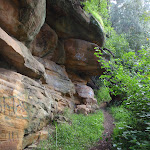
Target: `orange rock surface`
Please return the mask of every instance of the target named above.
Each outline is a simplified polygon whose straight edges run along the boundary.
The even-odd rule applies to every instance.
[[[47,138],[48,132],[44,130],[63,112],[66,107],[72,109],[70,110],[87,115],[97,109],[96,101],[93,90],[87,84],[87,83],[93,75],[101,75],[103,72],[94,54],[94,49],[97,45],[102,46],[104,42],[104,33],[99,23],[95,20],[93,16],[87,15],[79,5],[76,6],[72,3],[76,0],[66,0],[64,1],[56,0],[0,0],[0,150],[21,150],[35,142]]]

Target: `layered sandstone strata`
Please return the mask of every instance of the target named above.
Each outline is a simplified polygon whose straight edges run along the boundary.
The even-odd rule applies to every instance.
[[[59,113],[63,111],[65,107],[69,107],[74,112],[88,114],[96,109],[96,100],[94,97],[94,93],[91,87],[87,86],[87,83],[93,75],[99,75],[103,73],[99,63],[94,55],[94,47],[103,45],[104,41],[104,36],[103,29],[100,24],[95,20],[93,16],[85,13],[78,3],[75,3],[76,0],[26,0],[0,0],[0,81],[0,150],[19,150],[23,149],[34,142],[41,139],[47,138],[48,133],[45,131],[45,127],[50,124],[55,117]]]

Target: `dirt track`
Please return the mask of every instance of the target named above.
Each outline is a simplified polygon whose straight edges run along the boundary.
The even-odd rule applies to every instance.
[[[94,147],[89,150],[111,150],[112,147],[111,136],[113,132],[114,124],[114,120],[113,118],[105,108],[103,109],[102,110],[104,114],[104,130],[102,138],[102,140],[101,140],[96,144],[98,145]]]

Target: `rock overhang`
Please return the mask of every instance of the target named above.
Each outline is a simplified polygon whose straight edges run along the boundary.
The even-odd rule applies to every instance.
[[[86,14],[84,10],[81,8],[79,4],[76,4],[69,0],[64,0],[62,1],[58,0],[52,1],[54,0],[47,0],[47,9],[46,22],[55,30],[58,35],[59,38],[63,38],[65,39],[72,38],[84,40],[94,43],[100,46],[101,47],[103,46],[105,39],[105,35],[103,29],[103,28],[91,14],[90,15]]]
[[[6,135],[6,139],[2,142],[0,138],[0,146],[5,145],[9,140],[8,132],[15,133],[15,137],[11,137],[13,141],[18,140],[17,147],[13,150],[19,150],[31,144],[31,143],[39,138],[39,131],[51,121],[54,119],[55,114],[67,107],[71,108],[73,111],[77,104],[83,107],[90,112],[92,111],[90,104],[95,104],[94,93],[92,89],[86,85],[88,80],[92,75],[102,74],[103,70],[101,69],[96,57],[94,54],[94,47],[101,46],[103,45],[105,37],[103,29],[93,16],[85,13],[79,5],[72,2],[77,0],[26,0],[22,1],[16,0],[9,1],[1,0],[0,4],[0,8],[3,7],[4,12],[0,17],[0,28],[2,26],[0,38],[0,56],[5,57],[0,60],[0,88],[1,86],[0,95],[2,97],[15,97],[17,93],[21,93],[15,100],[15,106],[13,103],[13,98],[6,101],[8,106],[7,112],[9,117],[9,112],[13,114],[13,108],[18,106],[18,113],[13,116],[12,122],[19,126],[21,121],[16,121],[18,115],[25,115],[29,118],[29,122],[22,122],[19,139],[17,136],[20,132],[14,128],[12,130],[7,119],[0,121],[1,127],[7,127],[3,130],[3,134]],[[22,98],[26,92],[28,93],[28,98]],[[0,104],[5,105],[2,98],[0,98]],[[22,109],[27,109],[28,113],[24,114]],[[14,67],[13,72],[7,64]],[[44,23],[46,11],[47,11],[46,22]],[[21,20],[19,20],[18,15],[22,16]],[[8,147],[12,148],[13,142]],[[2,117],[6,115],[0,112]],[[8,6],[8,10],[3,6]],[[1,65],[1,61],[3,61],[4,65]],[[29,44],[28,41],[34,41]],[[39,81],[40,77],[43,82]],[[8,22],[5,18],[9,18]],[[41,58],[32,57],[34,56],[40,57]],[[6,65],[5,69],[1,69]],[[42,80],[47,79],[47,82]],[[31,135],[33,138],[29,139]]]

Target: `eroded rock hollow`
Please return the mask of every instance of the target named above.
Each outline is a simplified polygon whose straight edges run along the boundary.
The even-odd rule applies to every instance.
[[[101,70],[100,65],[94,55],[94,47],[103,45],[104,41],[104,33],[102,27],[94,18],[90,13],[90,15],[84,12],[79,3],[75,3],[74,0],[14,0],[0,0],[0,81],[0,150],[19,150],[23,149],[37,140],[46,138],[47,133],[43,128],[47,126],[55,117],[55,115],[63,111],[65,107],[70,107],[73,111],[86,114],[90,113],[96,106],[97,101],[94,97],[94,93],[91,87],[87,86],[87,83],[92,76],[102,74],[103,70]]]

